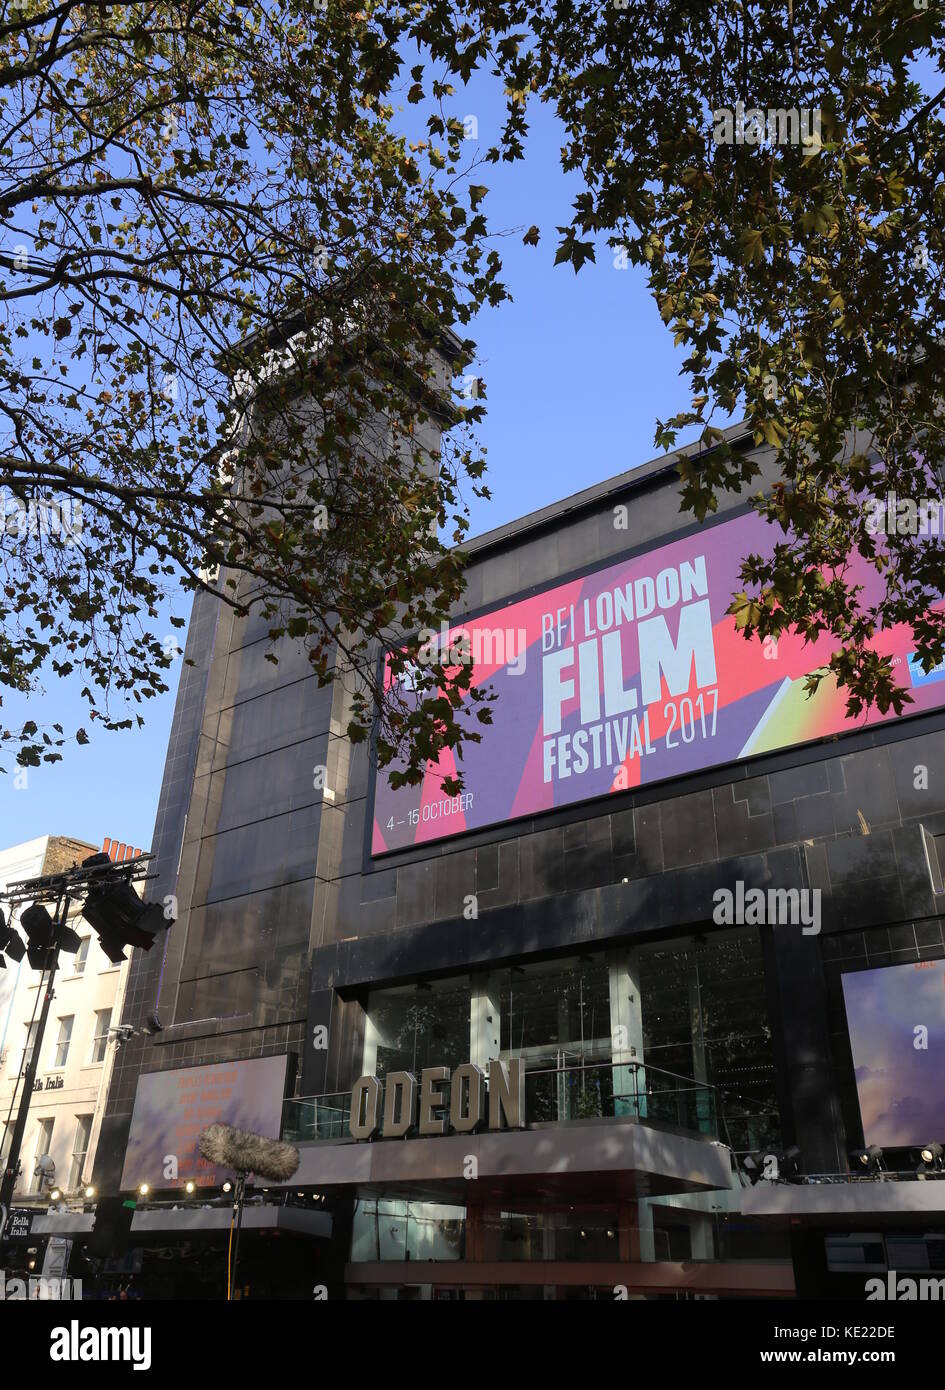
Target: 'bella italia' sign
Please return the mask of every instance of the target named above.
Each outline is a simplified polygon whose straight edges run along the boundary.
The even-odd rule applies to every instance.
[[[63,1089],[64,1084],[62,1075],[45,1077],[45,1086],[42,1078],[37,1078],[34,1082],[33,1091],[35,1092]]]
[[[361,1076],[352,1088],[349,1127],[353,1139],[402,1138],[413,1132],[423,1137],[452,1133],[467,1134],[482,1129],[522,1129],[525,1124],[525,1071],[522,1059],[513,1059],[507,1064],[495,1059],[489,1062],[487,1086],[485,1070],[473,1063],[464,1063],[451,1072],[445,1065],[422,1069],[419,1083],[410,1071],[389,1072],[383,1083],[374,1075]]]

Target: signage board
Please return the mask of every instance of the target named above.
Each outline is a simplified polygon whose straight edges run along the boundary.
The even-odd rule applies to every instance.
[[[436,1136],[452,1132],[458,1134],[474,1133],[482,1129],[525,1128],[525,1067],[519,1057],[505,1063],[495,1058],[489,1062],[488,1073],[474,1063],[463,1063],[452,1072],[445,1065],[423,1068],[419,1082],[410,1071],[392,1071],[382,1081],[374,1075],[361,1076],[352,1087],[348,1129],[354,1139],[362,1140]]]
[[[34,1207],[12,1206],[9,1212],[3,1233],[4,1239],[15,1240],[28,1240],[31,1236],[33,1220],[37,1216],[46,1215],[46,1207]]]
[[[846,973],[841,976],[865,1144],[886,1147],[920,1146],[945,1138],[945,1099],[940,1058],[945,1047],[945,961],[935,960],[899,964]]]
[[[233,1174],[202,1159],[197,1148],[198,1135],[209,1124],[220,1122],[275,1138],[280,1136],[287,1064],[286,1054],[147,1074],[139,1077],[121,1183],[122,1190],[131,1190],[146,1182],[152,1190],[181,1187],[188,1179],[200,1186],[217,1186]]]
[[[829,678],[808,698],[804,678],[825,664],[835,648],[827,635],[809,644],[789,635],[776,643],[744,638],[727,612],[734,594],[743,588],[738,567],[748,554],[768,552],[781,532],[752,511],[698,529],[663,545],[630,556],[456,624],[430,639],[430,650],[473,664],[472,685],[493,688],[492,725],[480,726],[481,743],[465,743],[458,766],[450,749],[427,767],[421,785],[394,789],[385,773],[376,774],[371,853],[384,854],[840,734],[896,717],[874,709],[853,719],[846,713],[846,694]],[[890,656],[911,698],[907,715],[945,706],[945,664],[925,674],[916,659],[909,627],[901,625],[877,634],[874,649]],[[858,557],[849,570],[869,598],[883,580]],[[444,794],[441,781],[461,770],[465,789],[456,797]],[[410,700],[408,672],[404,694]]]

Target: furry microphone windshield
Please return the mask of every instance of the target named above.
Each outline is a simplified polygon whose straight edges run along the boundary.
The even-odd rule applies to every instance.
[[[202,1130],[198,1140],[198,1147],[202,1156],[213,1163],[242,1174],[252,1173],[272,1181],[286,1181],[294,1175],[299,1166],[300,1158],[298,1150],[292,1145],[218,1122]]]

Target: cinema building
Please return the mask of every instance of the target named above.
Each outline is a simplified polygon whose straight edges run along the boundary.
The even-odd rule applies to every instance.
[[[303,655],[285,641],[271,665],[263,620],[238,618],[203,596],[195,602],[154,839],[162,891],[177,895],[180,914],[163,947],[133,962],[124,1022],[159,1013],[164,1031],[132,1041],[117,1058],[95,1175],[103,1191],[148,1181],[172,1205],[175,1180],[160,1180],[160,1146],[128,1166],[146,1090],[159,1131],[158,1074],[227,1071],[241,1095],[241,1068],[281,1058],[261,1109],[300,1149],[300,1170],[284,1190],[259,1191],[258,1232],[290,1236],[298,1285],[323,1283],[332,1298],[861,1297],[869,1274],[941,1269],[945,1255],[941,1050],[945,1044],[945,674],[915,665],[907,633],[887,635],[913,698],[905,718],[849,720],[831,683],[807,700],[803,678],[824,656],[785,639],[776,649],[744,641],[726,615],[742,555],[767,543],[766,526],[736,497],[705,527],[681,526],[677,472],[662,458],[590,487],[469,543],[465,608],[442,641],[468,643],[476,680],[495,689],[494,724],[465,754],[463,794],[446,797],[433,770],[421,787],[393,791],[364,748],[348,745],[342,688],[319,690]],[[142,1202],[131,1243],[183,1240],[181,1220]]]

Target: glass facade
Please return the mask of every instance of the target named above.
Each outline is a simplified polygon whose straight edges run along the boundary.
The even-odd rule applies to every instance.
[[[755,929],[745,927],[736,931],[643,947],[639,956],[645,1061],[663,1070],[704,1082],[716,1088],[720,1111],[721,1135],[737,1152],[753,1150],[780,1141],[771,1029],[768,1023],[760,939]]]
[[[372,991],[368,997],[362,1072],[382,1076],[399,1069],[418,1075],[424,1067],[522,1058],[526,1068],[526,1107],[529,1123],[634,1116],[722,1137],[740,1152],[778,1141],[778,1127],[770,1028],[767,1019],[760,942],[753,928],[701,938],[689,938],[628,951],[543,960],[432,982]]]
[[[616,1210],[574,1209],[547,1208],[485,1212],[483,1222],[483,1258],[492,1261],[614,1261],[618,1259],[618,1218]]]
[[[414,1202],[398,1199],[365,1199],[354,1203],[351,1251],[351,1262],[430,1260],[461,1260],[465,1253],[465,1207],[431,1202]]]
[[[501,1057],[523,1057],[533,1067],[609,1059],[612,1049],[608,965],[602,953],[596,957],[530,963],[494,972],[501,1023]]]
[[[371,992],[367,1009],[369,1024],[364,1070],[382,1077],[394,1071],[405,1070],[418,1075],[425,1066],[444,1065],[452,1068],[470,1059],[471,986],[468,977]]]

